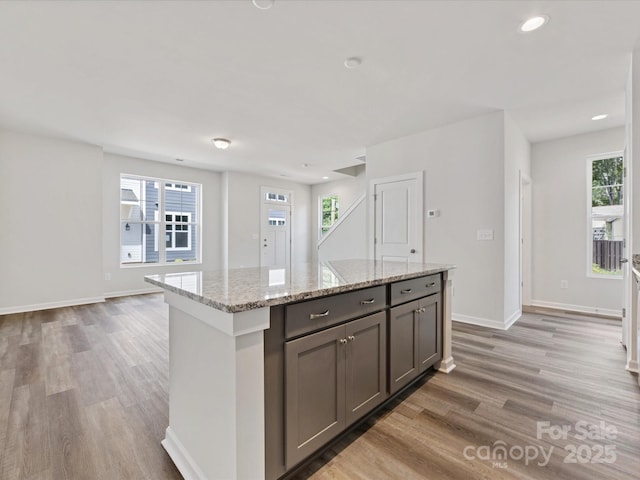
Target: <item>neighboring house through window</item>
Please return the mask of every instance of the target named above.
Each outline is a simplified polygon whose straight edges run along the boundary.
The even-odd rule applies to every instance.
[[[121,198],[120,202],[121,244],[121,265],[168,264],[180,262],[200,262],[200,236],[201,185],[164,179],[147,178],[122,174],[120,180]],[[165,241],[158,241],[164,237]]]

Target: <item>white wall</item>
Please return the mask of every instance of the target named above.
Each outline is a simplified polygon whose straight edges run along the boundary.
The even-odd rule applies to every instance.
[[[505,167],[504,112],[497,112],[377,145],[367,149],[367,178],[372,179],[425,170],[424,209],[439,209],[442,216],[424,220],[424,243],[425,261],[457,264],[454,276],[453,319],[503,328],[505,324],[504,297],[504,273]],[[480,241],[476,239],[478,229],[494,229],[494,241]]]
[[[613,314],[620,314],[622,303],[622,280],[587,277],[587,156],[624,149],[625,133],[624,128],[616,128],[593,133],[573,136],[551,141],[532,144],[531,170],[533,182],[533,247],[532,304],[566,309]],[[560,289],[560,280],[568,280],[569,289]]]
[[[320,236],[320,225],[319,220],[320,210],[319,201],[322,196],[333,195],[338,195],[339,199],[339,214],[348,210],[362,195],[366,193],[367,186],[366,175],[366,168],[364,165],[357,169],[359,173],[354,177],[348,177],[340,180],[313,185],[311,187],[311,260],[315,261],[317,257],[317,247]],[[336,251],[335,254],[345,259],[346,252],[337,251],[341,248],[339,243],[331,242],[330,250],[325,246],[325,252],[332,251],[335,247]],[[366,228],[361,231],[354,230],[352,233],[356,235],[356,238],[359,243],[364,242],[365,246],[367,241],[366,232]],[[367,254],[366,248],[358,257],[350,257],[353,258],[365,258]]]
[[[1,130],[0,135],[0,223],[3,227],[0,240],[3,255],[0,279],[0,314],[96,301],[102,298],[101,264],[102,246],[102,150],[96,146]]]
[[[104,275],[103,285],[105,296],[113,296],[159,290],[142,280],[145,275],[159,273],[214,269],[221,268],[222,238],[220,225],[222,212],[219,200],[221,189],[221,174],[216,172],[190,168],[182,165],[163,163],[106,153],[103,160],[101,205],[103,221],[103,237],[102,266],[104,273],[110,275],[109,281]],[[202,265],[187,264],[183,265],[157,266],[149,265],[120,267],[120,232],[119,228],[120,202],[120,174],[127,174],[168,179],[202,184]]]
[[[222,179],[223,185],[222,189],[228,193],[226,204],[227,211],[221,215],[228,217],[226,233],[227,238],[222,242],[226,247],[226,257],[228,261],[228,268],[260,266],[260,243],[258,238],[260,231],[260,209],[262,201],[260,197],[260,186],[268,186],[280,189],[291,190],[293,194],[292,227],[292,262],[310,262],[310,227],[311,215],[310,186],[273,178],[251,175],[235,172],[225,172]]]
[[[505,322],[507,326],[520,318],[522,302],[520,296],[520,175],[530,177],[530,144],[522,132],[512,119],[508,113],[504,115],[504,150],[505,154],[504,185],[505,196],[504,203],[504,229],[505,233],[504,246],[504,306]]]

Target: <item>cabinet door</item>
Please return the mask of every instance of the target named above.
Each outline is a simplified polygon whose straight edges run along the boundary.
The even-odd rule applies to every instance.
[[[417,317],[418,321],[418,335],[419,371],[422,373],[432,366],[434,363],[442,358],[442,339],[441,328],[442,324],[441,303],[441,294],[436,294],[420,300],[420,313]]]
[[[386,312],[381,312],[346,324],[347,349],[346,358],[346,424],[350,424],[370,411],[387,397],[386,388]]]
[[[389,393],[394,393],[406,385],[419,374],[418,337],[416,316],[420,307],[419,301],[414,301],[390,309],[389,334]]]
[[[345,354],[346,344],[345,326],[339,326],[285,343],[285,377],[286,467],[290,468],[330,440],[345,428]]]

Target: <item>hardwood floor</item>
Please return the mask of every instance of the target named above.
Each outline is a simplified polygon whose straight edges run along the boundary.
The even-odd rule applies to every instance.
[[[640,470],[640,392],[636,377],[624,371],[624,351],[619,344],[620,321],[582,317],[561,318],[528,313],[507,332],[454,323],[454,357],[458,367],[449,375],[436,373],[336,444],[295,478],[392,480],[405,479],[636,479]],[[0,480],[123,479],[178,479],[182,478],[160,445],[168,420],[167,388],[168,376],[167,308],[159,294],[111,300],[106,303],[0,317]],[[576,438],[578,422],[617,429],[615,438],[601,440]],[[536,422],[547,421],[550,427],[571,427],[566,439],[552,438],[546,430],[538,439]],[[491,453],[499,445],[506,445],[507,459],[495,462],[478,458]],[[565,463],[573,444],[580,460],[614,460],[609,463]],[[517,457],[521,451],[539,455],[532,461]],[[542,447],[551,460],[543,467]]]
[[[14,315],[0,316],[0,480],[57,480],[68,479],[107,480],[130,479],[178,479],[182,478],[160,444],[168,421],[168,329],[167,308],[159,294],[112,300],[99,304]]]

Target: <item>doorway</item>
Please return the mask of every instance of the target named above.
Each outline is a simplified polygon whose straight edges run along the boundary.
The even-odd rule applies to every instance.
[[[531,242],[532,238],[532,182],[530,177],[520,172],[520,217],[519,236],[520,240],[519,251],[520,275],[520,306],[530,306],[532,297],[531,279],[532,277],[532,246]]]
[[[268,187],[261,187],[261,196],[260,257],[260,265],[264,267],[290,267],[292,242],[291,238],[292,210],[292,192]]]

